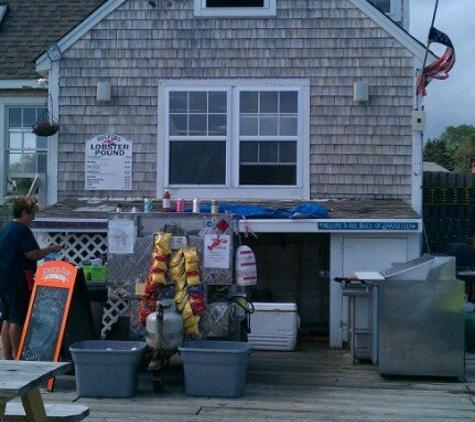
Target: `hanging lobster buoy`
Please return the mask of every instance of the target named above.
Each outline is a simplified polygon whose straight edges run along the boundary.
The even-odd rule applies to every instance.
[[[235,278],[237,286],[253,286],[257,284],[257,276],[256,261],[255,256],[253,252],[250,247],[245,245],[242,245],[237,248],[235,255]]]

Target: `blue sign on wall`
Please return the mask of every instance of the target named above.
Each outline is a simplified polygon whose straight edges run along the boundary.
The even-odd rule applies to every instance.
[[[366,222],[347,222],[343,221],[339,222],[326,222],[322,221],[317,223],[319,230],[326,231],[406,231],[416,232],[419,231],[419,223],[415,222],[400,222],[388,221]]]

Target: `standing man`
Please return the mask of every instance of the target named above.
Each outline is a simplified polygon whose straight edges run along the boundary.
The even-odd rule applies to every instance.
[[[1,337],[3,345],[3,359],[14,359],[18,351],[21,335],[29,304],[33,278],[36,271],[37,261],[43,259],[50,253],[61,251],[61,245],[51,245],[41,249],[35,239],[29,226],[34,219],[38,207],[34,198],[25,196],[16,198],[13,202],[13,220],[5,225],[0,234],[0,300],[3,304],[2,317]]]

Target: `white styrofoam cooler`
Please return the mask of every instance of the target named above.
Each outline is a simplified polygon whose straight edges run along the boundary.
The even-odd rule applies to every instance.
[[[254,350],[275,350],[290,351],[295,349],[297,338],[297,332],[299,325],[299,317],[297,313],[297,305],[294,303],[277,303],[253,302],[255,310],[251,315],[250,322],[251,333],[248,336],[248,340]]]

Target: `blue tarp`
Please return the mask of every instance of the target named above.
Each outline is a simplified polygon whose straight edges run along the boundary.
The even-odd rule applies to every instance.
[[[251,218],[289,219],[301,219],[324,218],[328,217],[328,211],[322,206],[318,204],[308,203],[303,204],[290,208],[280,208],[273,210],[262,206],[221,203],[218,206],[218,212],[221,213],[229,212],[234,214],[238,217]],[[212,206],[205,204],[200,207],[200,212],[210,212]]]

